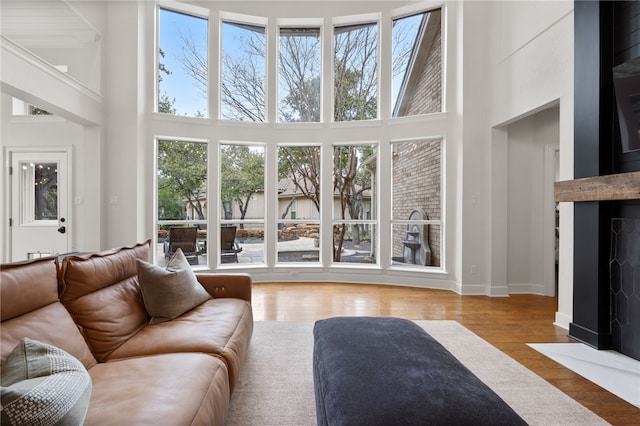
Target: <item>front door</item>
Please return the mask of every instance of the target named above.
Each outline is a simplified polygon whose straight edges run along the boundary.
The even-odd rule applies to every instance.
[[[68,252],[70,248],[70,222],[68,160],[68,153],[64,151],[52,152],[21,152],[17,151],[10,151],[11,165],[10,175],[11,187],[10,199],[11,213],[9,224],[10,246],[10,258],[11,262],[53,255]]]

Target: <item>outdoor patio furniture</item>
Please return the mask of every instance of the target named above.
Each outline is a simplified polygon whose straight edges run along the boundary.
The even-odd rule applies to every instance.
[[[164,248],[165,258],[170,258],[180,247],[190,264],[199,264],[198,256],[203,253],[200,248],[197,238],[197,233],[198,229],[195,227],[171,227],[169,230],[169,240],[165,242]]]
[[[242,250],[236,239],[236,226],[222,226],[220,236],[221,234],[221,263],[228,263],[234,261],[238,264],[238,255]]]

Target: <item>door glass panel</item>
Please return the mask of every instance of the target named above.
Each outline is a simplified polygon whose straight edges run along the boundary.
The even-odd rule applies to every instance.
[[[22,162],[19,164],[20,182],[20,192],[21,224],[25,224],[40,221],[54,221],[58,219],[58,168],[57,163],[44,163]]]

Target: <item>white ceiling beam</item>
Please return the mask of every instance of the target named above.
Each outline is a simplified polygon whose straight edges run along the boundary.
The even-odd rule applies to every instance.
[[[104,123],[103,97],[42,59],[5,37],[0,37],[0,55],[2,59],[0,67],[0,90],[5,93],[37,106],[53,114],[85,126],[98,126]]]

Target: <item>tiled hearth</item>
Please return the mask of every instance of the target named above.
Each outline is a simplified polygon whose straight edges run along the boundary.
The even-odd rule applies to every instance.
[[[640,219],[629,219],[613,218],[611,222],[610,288],[611,304],[611,320],[612,342],[613,348],[635,359],[640,359],[640,300]]]

